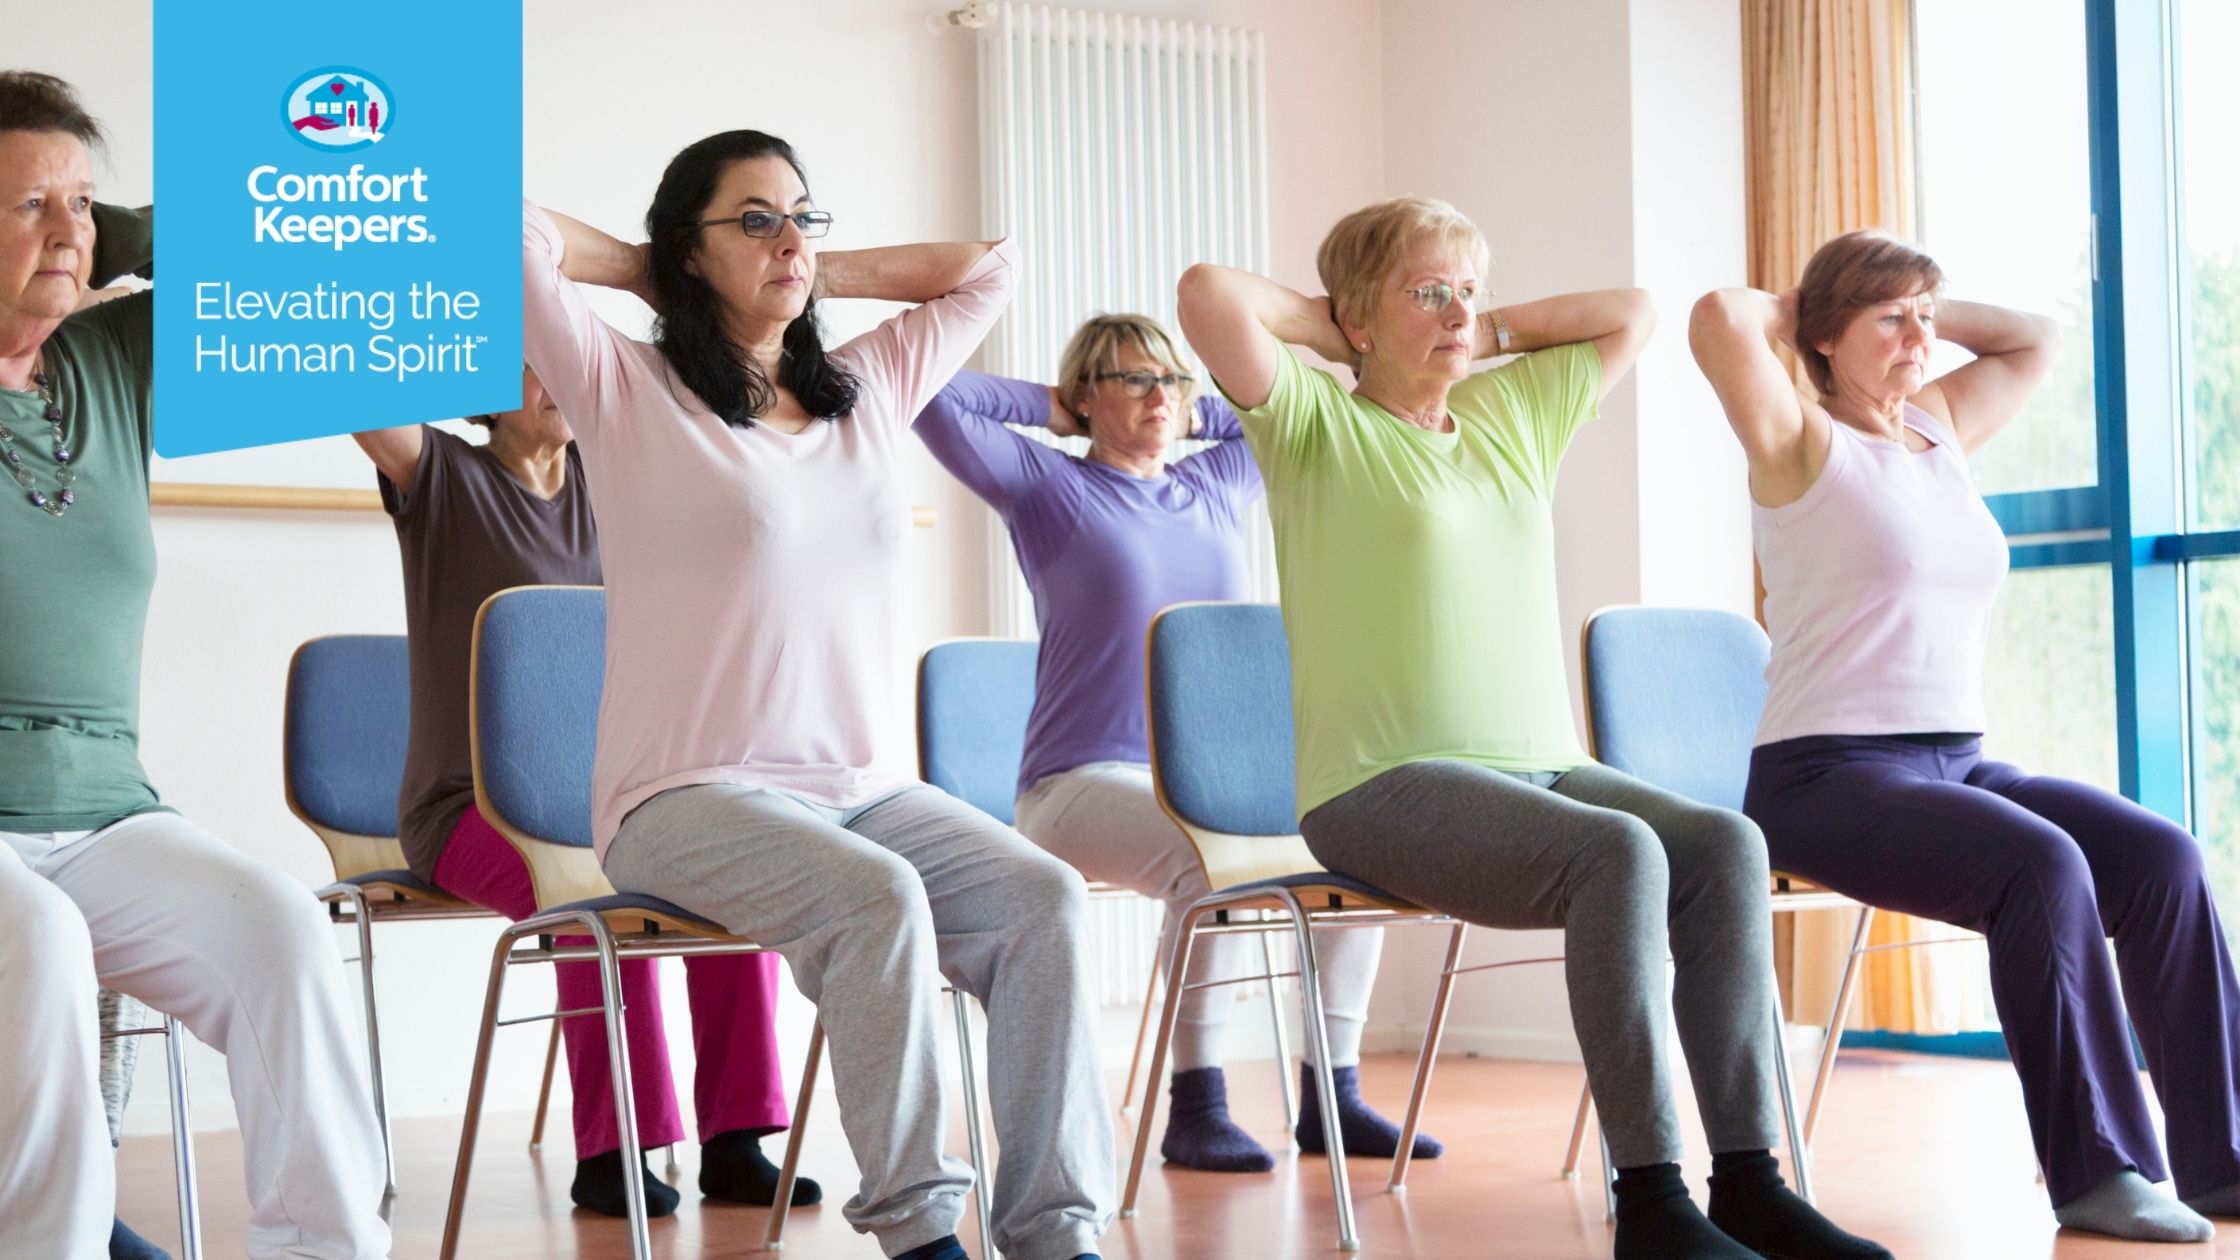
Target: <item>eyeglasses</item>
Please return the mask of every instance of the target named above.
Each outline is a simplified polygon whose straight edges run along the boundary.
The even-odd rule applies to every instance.
[[[1173,373],[1156,374],[1145,371],[1099,372],[1092,379],[1098,382],[1118,380],[1125,396],[1138,400],[1148,397],[1155,387],[1162,387],[1177,395],[1192,388],[1195,382],[1194,375]]]
[[[1481,292],[1476,284],[1467,284],[1459,287],[1440,282],[1432,282],[1402,291],[1404,295],[1412,299],[1418,306],[1426,311],[1435,313],[1445,311],[1458,296],[1466,306],[1473,305]]]
[[[789,215],[769,211],[749,210],[738,216],[698,221],[695,225],[702,227],[736,224],[746,236],[758,238],[776,238],[782,233],[784,225],[789,219],[804,237],[813,238],[825,236],[833,224],[833,215],[823,211],[799,212]]]

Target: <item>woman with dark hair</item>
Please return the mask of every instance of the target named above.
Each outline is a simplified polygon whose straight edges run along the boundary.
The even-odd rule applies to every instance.
[[[87,308],[89,282],[151,267],[152,218],[95,206],[92,149],[102,134],[68,85],[45,74],[0,72],[0,461],[18,492],[0,507],[0,551],[9,568],[0,614],[0,984],[10,1012],[0,1034],[0,1255],[84,1260],[108,1254],[116,1185],[98,1083],[97,981],[179,1018],[196,1037],[224,1054],[241,1129],[249,1215],[244,1248],[249,1257],[386,1257],[391,1237],[381,1214],[383,1164],[358,1025],[337,953],[315,900],[286,873],[253,860],[161,803],[137,755],[138,679],[155,559],[146,474],[151,450],[152,293],[142,292]]]
[[[904,726],[895,594],[910,520],[900,466],[907,425],[971,353],[1008,300],[1016,257],[1007,243],[931,244],[819,254],[831,216],[815,208],[790,146],[745,129],[691,144],[669,163],[646,219],[649,244],[634,248],[530,205],[523,210],[527,358],[575,426],[599,526],[608,599],[607,667],[593,792],[595,843],[616,887],[673,901],[780,952],[829,1033],[841,1117],[863,1177],[843,1213],[891,1256],[962,1260],[955,1234],[971,1172],[944,1154],[935,970],[979,997],[989,1012],[990,1084],[1003,1160],[990,1245],[1023,1260],[1089,1256],[1110,1216],[1113,1141],[1095,1045],[1079,875],[977,810],[916,780]],[[832,351],[822,345],[815,296],[879,298],[919,304]],[[660,317],[652,345],[624,337],[592,313],[578,283],[623,287],[648,299]]]
[[[411,730],[398,805],[400,839],[413,872],[448,891],[518,920],[536,911],[528,866],[474,805],[468,712],[473,624],[484,599],[503,589],[532,584],[599,584],[601,577],[596,526],[569,423],[532,371],[523,369],[520,407],[473,419],[491,435],[479,445],[429,425],[363,431],[353,436],[375,465],[382,503],[395,524],[402,562],[411,665]],[[776,960],[768,954],[689,957],[684,960],[697,1056],[695,1101],[702,1148],[698,1184],[709,1197],[769,1206],[780,1172],[759,1149],[759,1138],[787,1127],[787,1109],[774,1034]],[[627,1213],[618,1121],[604,1029],[597,1021],[565,1020],[578,1161],[570,1196],[579,1206],[615,1217]],[[642,1152],[683,1137],[654,960],[622,963],[625,1019]],[[562,1009],[596,1007],[601,999],[598,966],[566,961],[555,968]],[[680,1201],[676,1189],[640,1167],[647,1214],[666,1217]],[[802,1206],[822,1199],[815,1181],[797,1177],[791,1202]]]
[[[1966,459],[2011,422],[2052,367],[2058,332],[2044,317],[1941,297],[1942,272],[1929,257],[1881,233],[1855,232],[1823,244],[1791,294],[1721,289],[1697,302],[1690,341],[1748,457],[1755,545],[1767,588],[1764,615],[1773,646],[1768,695],[1751,762],[1745,810],[1764,830],[1773,864],[1875,906],[1959,925],[1988,936],[1993,992],[2056,1217],[2064,1226],[2144,1241],[2189,1242],[2213,1235],[2205,1215],[2240,1215],[2240,996],[2196,840],[2181,826],[2112,793],[1985,759],[1982,671],[1992,604],[2007,570],[2007,541],[1974,487]],[[2134,1057],[2132,1030],[2163,1104],[2179,1203],[2151,1186],[2168,1175]],[[1933,380],[1926,374],[1931,344],[1939,337],[1971,352],[1973,360]],[[1815,392],[1801,395],[1773,350],[1778,342],[1796,348]]]

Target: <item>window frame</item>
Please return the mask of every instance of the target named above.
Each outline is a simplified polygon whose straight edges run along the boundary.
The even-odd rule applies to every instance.
[[[2189,564],[2240,556],[2240,529],[2191,530],[2188,497],[2194,434],[2183,394],[2191,348],[2186,332],[2181,165],[2178,31],[2180,0],[2076,0],[2084,5],[2093,270],[2091,282],[2099,459],[2097,484],[1986,496],[1985,502],[2007,536],[2015,570],[2107,563],[2114,606],[2116,737],[2120,788],[2126,796],[2183,824],[2194,825],[2201,792],[2198,715],[2190,712],[2201,665],[2190,653]],[[2131,423],[2133,417],[2170,417],[2167,423]]]

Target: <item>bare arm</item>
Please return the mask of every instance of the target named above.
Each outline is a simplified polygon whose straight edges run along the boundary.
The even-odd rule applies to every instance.
[[[1602,394],[1606,396],[1639,355],[1656,324],[1655,307],[1646,289],[1611,289],[1560,295],[1482,313],[1477,318],[1474,358],[1486,358],[1502,353],[1516,353],[1591,340],[1602,363]],[[1497,312],[1510,332],[1508,347],[1500,347],[1493,322]]]
[[[1265,278],[1232,268],[1202,263],[1189,267],[1178,284],[1179,321],[1183,334],[1222,389],[1237,405],[1247,410],[1265,404],[1275,384],[1281,344],[1305,346],[1330,362],[1356,364],[1359,357],[1333,319],[1328,298],[1310,298]]]
[[[876,299],[919,304],[945,296],[958,288],[975,265],[995,246],[996,242],[965,242],[957,243],[932,243],[819,253],[817,289],[825,297]]]
[[[646,246],[628,244],[596,228],[548,208],[542,208],[559,232],[564,243],[560,270],[567,279],[580,283],[612,288],[632,293],[653,306],[653,298],[647,274]]]
[[[357,432],[350,435],[374,464],[379,472],[401,491],[409,490],[413,486],[424,443],[422,425],[413,425]]]
[[[1945,299],[1936,304],[1936,334],[1970,351],[1976,358],[1927,384],[1913,400],[1928,410],[1939,413],[1952,426],[1966,452],[1977,451],[2013,419],[2052,369],[2059,344],[2059,327],[2046,317],[1981,303]]]
[[[1759,502],[1776,507],[1802,495],[1819,473],[1817,460],[1825,457],[1825,441],[1816,455],[1808,438],[1814,418],[1824,427],[1824,413],[1800,399],[1794,381],[1772,348],[1775,342],[1791,344],[1794,336],[1795,294],[1776,295],[1747,288],[1715,290],[1697,301],[1691,313],[1689,336],[1692,353],[1721,401],[1724,412],[1748,459],[1752,491]]]

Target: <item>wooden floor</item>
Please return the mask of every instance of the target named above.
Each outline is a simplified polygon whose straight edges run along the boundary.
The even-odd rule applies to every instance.
[[[2104,1260],[2124,1256],[2240,1260],[2240,1221],[2225,1222],[2219,1242],[2189,1247],[2149,1246],[2057,1233],[2036,1177],[2013,1078],[2006,1064],[1870,1053],[1845,1054],[1824,1121],[1816,1164],[1821,1204],[1838,1222],[1887,1244],[1902,1260]],[[1426,1126],[1449,1144],[1446,1158],[1415,1165],[1405,1197],[1384,1193],[1387,1164],[1353,1163],[1363,1257],[1606,1260],[1609,1244],[1590,1141],[1586,1175],[1572,1183],[1556,1176],[1581,1075],[1564,1066],[1453,1059],[1441,1065]],[[1118,1222],[1103,1241],[1107,1258],[1334,1256],[1335,1234],[1326,1161],[1286,1153],[1272,1175],[1238,1176],[1148,1169],[1140,1217]],[[630,1255],[623,1224],[574,1210],[566,1195],[574,1163],[562,1122],[541,1156],[527,1153],[528,1116],[500,1114],[485,1122],[460,1255],[480,1260],[599,1260]],[[456,1122],[423,1118],[398,1124],[401,1189],[391,1211],[398,1258],[432,1257],[437,1251],[457,1134]],[[783,1254],[796,1260],[877,1259],[874,1243],[851,1232],[836,1210],[855,1174],[826,1093],[809,1127],[803,1169],[828,1187],[829,1205],[793,1213]],[[693,1183],[697,1148],[683,1147],[682,1209],[652,1229],[656,1257],[744,1257],[758,1253],[766,1212],[702,1201]],[[120,1200],[124,1217],[159,1244],[177,1241],[167,1138],[127,1139],[120,1155]],[[206,1250],[213,1259],[239,1255],[244,1217],[237,1136],[224,1132],[198,1140]],[[1240,1120],[1273,1146],[1283,1124],[1271,1066],[1263,1062],[1234,1068],[1231,1089]],[[1364,1066],[1365,1093],[1396,1115],[1403,1106],[1411,1060],[1373,1055]],[[1701,1202],[1701,1156],[1687,1170]]]

